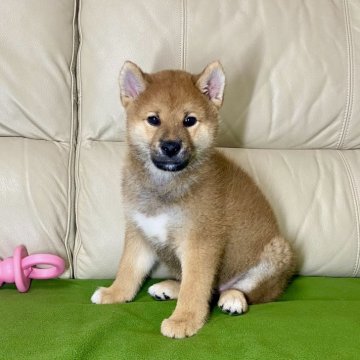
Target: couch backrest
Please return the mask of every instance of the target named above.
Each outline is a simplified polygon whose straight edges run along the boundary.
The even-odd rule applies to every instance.
[[[4,109],[13,109],[0,118],[1,135],[12,138],[0,138],[0,147],[9,148],[6,141],[32,142],[17,137],[31,138],[35,134],[48,142],[63,158],[54,160],[47,150],[38,155],[56,186],[46,182],[40,185],[46,195],[37,217],[26,201],[18,202],[17,197],[27,191],[24,183],[19,192],[0,191],[0,196],[13,202],[10,210],[0,201],[0,210],[13,220],[17,211],[23,211],[34,230],[34,235],[28,242],[35,250],[54,244],[56,251],[67,249],[74,266],[74,277],[114,277],[123,244],[124,225],[121,191],[121,167],[126,151],[124,140],[126,121],[119,99],[118,74],[124,60],[132,60],[149,72],[167,68],[179,68],[198,73],[210,60],[219,59],[225,67],[227,82],[219,145],[253,176],[274,207],[282,232],[295,246],[299,254],[302,274],[342,276],[360,276],[360,87],[358,79],[360,40],[360,3],[354,0],[314,1],[292,0],[231,0],[227,1],[185,0],[166,1],[160,0],[79,0],[74,33],[74,1],[59,1],[55,7],[44,1],[32,0],[27,7],[18,1],[16,12],[6,0],[0,4],[10,15],[0,34],[9,34],[13,42],[23,44],[24,32],[30,39],[21,50],[23,55],[34,54],[33,65],[52,86],[43,86],[37,76],[26,78],[26,83],[42,100],[42,107],[34,105],[28,91],[16,92],[18,102],[12,101],[13,82],[18,83],[28,64],[12,60],[12,42],[0,43],[5,50],[0,53],[0,61],[4,61],[9,75],[0,74],[1,84],[0,102],[6,102]],[[25,243],[26,234],[12,238],[12,233],[16,234],[17,219],[7,225],[0,221],[0,236],[5,235],[5,244],[0,243],[0,250],[5,253],[20,239]],[[15,176],[26,179],[27,173],[16,168],[16,161],[0,160],[0,172],[14,171],[8,180]],[[73,108],[72,65],[75,55],[78,59],[76,68],[78,117]],[[22,28],[22,13],[39,20],[32,27]],[[74,128],[77,134],[76,161],[72,164],[74,144]],[[35,110],[22,112],[23,106],[28,99]],[[20,114],[21,124],[15,128],[16,110]],[[57,21],[49,21],[52,11],[57,13]],[[79,37],[79,50],[73,40],[77,32]],[[71,225],[76,226],[76,238],[71,235]],[[45,221],[50,214],[56,214],[56,220]],[[58,92],[50,93],[53,86]]]

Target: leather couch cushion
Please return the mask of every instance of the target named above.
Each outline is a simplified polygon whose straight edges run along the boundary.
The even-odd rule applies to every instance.
[[[25,244],[30,252],[50,252],[60,254],[67,262],[68,268],[64,276],[71,276],[71,255],[74,244],[73,193],[73,175],[72,166],[74,149],[75,109],[74,83],[73,68],[75,52],[75,1],[63,0],[52,2],[45,0],[2,0],[0,4],[0,163],[0,257],[11,256],[16,245]]]
[[[276,214],[282,232],[294,245],[297,251],[301,273],[305,275],[350,276],[360,276],[359,207],[360,151],[312,150],[253,150],[225,149],[226,153],[239,163],[252,177],[263,191],[269,200]]]
[[[360,126],[359,122],[360,102],[360,82],[356,80],[356,70],[359,60],[356,56],[360,48],[360,5],[359,1],[327,0],[308,2],[301,0],[246,1],[242,0],[221,1],[189,0],[166,2],[159,0],[138,0],[128,1],[108,0],[101,4],[95,0],[83,0],[80,9],[80,28],[82,39],[80,58],[80,76],[83,125],[82,137],[89,139],[119,141],[124,140],[124,113],[119,103],[118,74],[124,60],[132,60],[146,71],[151,72],[166,68],[179,68],[199,73],[205,65],[218,58],[223,63],[227,76],[224,106],[222,110],[222,128],[219,145],[226,147],[304,149],[325,148],[360,148]]]
[[[298,254],[301,275],[350,276],[360,276],[360,262],[359,227],[360,151],[308,150],[264,150],[227,148],[222,150],[244,168],[254,179],[267,197],[275,211],[282,232],[294,245]],[[121,168],[126,150],[124,144],[108,142],[91,142],[84,143],[79,171],[78,224],[78,239],[74,262],[76,276],[82,278],[110,278],[115,276],[123,245],[124,226],[121,189]],[[156,276],[165,276],[167,272],[162,269]]]

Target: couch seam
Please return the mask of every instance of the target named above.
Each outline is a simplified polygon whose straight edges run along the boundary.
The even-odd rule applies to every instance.
[[[71,91],[70,91],[71,109],[70,142],[68,164],[68,176],[67,199],[67,221],[66,230],[64,238],[64,244],[68,259],[69,262],[70,278],[73,277],[73,267],[72,252],[69,245],[69,240],[70,238],[73,215],[73,193],[74,189],[73,184],[73,173],[74,149],[75,145],[74,140],[75,128],[75,107],[74,103],[76,95],[75,88],[75,77],[74,64],[75,54],[76,30],[75,28],[77,12],[77,0],[74,0],[73,8],[72,31],[72,49],[71,60],[69,70],[71,77]]]
[[[82,239],[81,235],[80,226],[78,226],[78,214],[79,196],[81,188],[80,183],[79,168],[80,170],[80,155],[82,142],[81,138],[82,130],[82,94],[81,71],[81,67],[82,39],[81,15],[82,9],[82,2],[83,1],[79,0],[77,23],[78,27],[79,41],[79,46],[78,50],[76,67],[77,77],[77,87],[78,117],[78,127],[77,142],[74,171],[76,192],[75,197],[75,204],[74,208],[75,212],[74,217],[75,215],[76,232],[74,245],[73,264],[74,278],[78,278],[78,270],[77,266],[79,253],[81,249],[82,245]]]
[[[347,49],[347,66],[348,70],[347,81],[348,85],[344,112],[344,115],[340,132],[336,147],[339,149],[343,147],[347,137],[352,114],[354,91],[353,92],[354,84],[354,64],[353,53],[354,55],[353,46],[352,35],[350,19],[350,15],[348,3],[348,0],[343,0],[343,4],[345,24],[346,47]]]
[[[52,139],[48,139],[40,138],[25,136],[10,136],[4,135],[6,136],[1,135],[0,137],[2,138],[11,139],[22,139],[38,141],[42,141],[64,145],[70,145],[71,143],[71,136],[70,134],[70,139],[67,141]],[[70,93],[71,95],[71,90]],[[71,127],[71,124],[70,125]]]
[[[181,68],[182,70],[186,70],[186,59],[187,55],[186,51],[187,41],[187,0],[182,0],[181,7],[181,30],[180,51],[180,58],[181,58],[180,62]]]
[[[360,262],[360,206],[359,202],[360,196],[358,188],[350,165],[343,153],[339,150],[337,150],[340,157],[346,170],[348,180],[351,190],[355,215],[355,219],[357,236],[357,252],[356,259],[353,271],[353,277],[357,276],[359,272]]]

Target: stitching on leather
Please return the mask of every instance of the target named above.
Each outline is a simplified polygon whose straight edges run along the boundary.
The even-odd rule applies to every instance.
[[[357,277],[359,273],[360,261],[360,203],[359,205],[360,199],[360,195],[353,173],[350,165],[344,155],[341,151],[337,150],[338,153],[343,163],[347,173],[348,179],[352,194],[354,208],[357,236],[357,254],[355,263],[353,271],[353,277]]]
[[[183,31],[183,1],[185,0],[181,0],[180,5],[180,34],[179,51],[179,58],[180,68],[183,69]]]
[[[184,40],[183,51],[183,69],[186,70],[187,68],[187,0],[184,0],[184,31],[183,36]]]
[[[344,15],[345,23],[346,40],[348,63],[348,75],[347,79],[348,83],[346,100],[344,113],[344,117],[342,123],[341,129],[336,147],[339,149],[343,147],[348,134],[352,113],[354,93],[353,89],[354,85],[354,68],[353,49],[352,34],[351,29],[349,8],[348,4],[348,0],[343,0]]]
[[[69,264],[70,277],[73,277],[73,268],[72,253],[69,242],[70,238],[73,215],[73,187],[74,157],[74,147],[75,122],[75,112],[74,103],[76,94],[75,83],[74,61],[75,57],[76,47],[76,29],[77,1],[75,0],[74,3],[72,26],[72,51],[71,60],[70,64],[69,71],[71,78],[71,90],[70,94],[71,108],[70,140],[69,147],[68,172],[67,202],[67,219],[66,230],[64,238],[64,244]]]
[[[181,7],[181,27],[180,54],[181,60],[180,58],[181,69],[184,70],[186,69],[186,60],[187,32],[187,0],[182,0]]]
[[[349,50],[349,56],[350,74],[351,88],[350,92],[349,109],[348,119],[342,144],[343,146],[348,136],[350,125],[352,119],[354,99],[355,96],[354,91],[355,78],[354,51],[353,39],[351,23],[351,13],[349,9],[349,4],[348,0],[346,0],[348,18],[348,28]]]
[[[82,9],[82,2],[83,1],[79,0],[78,19],[78,23],[79,45],[77,59],[77,75],[78,115],[78,129],[77,142],[75,162],[75,185],[76,189],[75,200],[75,219],[76,229],[74,249],[73,260],[73,265],[74,277],[77,278],[78,276],[78,259],[79,253],[82,247],[82,240],[80,228],[78,225],[78,217],[79,195],[81,190],[80,181],[79,171],[80,163],[80,155],[82,143],[81,139],[82,129],[82,105],[81,96],[82,92],[81,73],[81,63],[82,41],[81,15]]]

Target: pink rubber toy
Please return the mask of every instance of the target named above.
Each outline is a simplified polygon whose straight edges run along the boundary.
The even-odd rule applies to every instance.
[[[15,283],[16,286],[19,292],[26,292],[30,286],[31,279],[47,279],[56,277],[62,274],[65,268],[65,263],[63,259],[55,255],[47,254],[35,254],[29,256],[26,248],[22,244],[15,249],[13,257],[7,258],[0,262],[0,288],[4,283]],[[49,265],[49,268],[37,268],[38,265]]]

